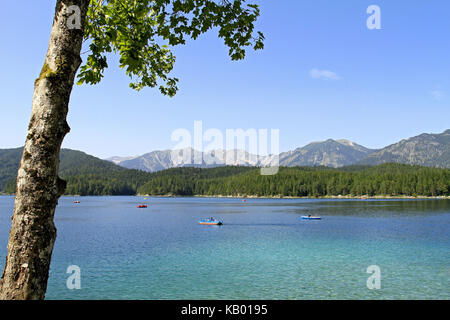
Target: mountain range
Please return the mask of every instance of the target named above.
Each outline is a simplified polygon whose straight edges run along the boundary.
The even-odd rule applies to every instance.
[[[176,150],[155,151],[136,157],[114,157],[105,159],[123,167],[131,169],[136,169],[149,172],[154,172],[176,167],[192,166],[193,167],[207,168],[228,165],[239,166],[264,166],[270,161],[271,157],[261,157],[254,155],[242,150],[214,150],[206,152],[201,152],[188,147],[184,149]]]
[[[336,168],[351,165],[376,165],[390,162],[435,167],[450,168],[450,129],[438,134],[422,134],[396,143],[381,149],[370,149],[348,140],[337,140],[329,139],[325,141],[313,142],[303,147],[279,154],[279,166],[324,166]],[[125,168],[142,170],[149,172],[155,172],[175,167],[192,166],[204,168],[227,165],[256,166],[264,166],[270,164],[274,156],[263,157],[254,155],[242,150],[218,150],[202,152],[188,148],[181,150],[174,150],[155,151],[135,157],[114,157],[105,159]]]
[[[228,151],[218,150],[202,153],[187,149],[174,151],[155,151],[139,157],[114,158],[106,161],[76,150],[61,149],[59,175],[68,182],[66,194],[79,195],[131,195],[145,191],[144,185],[150,188],[152,194],[188,194],[194,191],[196,184],[188,183],[186,176],[193,181],[202,176],[206,178],[223,178],[229,175],[235,176],[240,181],[237,176],[253,170],[260,171],[250,166],[266,166],[274,156],[258,158],[244,151]],[[336,175],[365,169],[370,176],[375,172],[385,179],[394,179],[389,187],[403,179],[403,184],[410,184],[405,180],[411,179],[417,182],[407,194],[421,194],[425,195],[448,194],[448,172],[441,169],[429,169],[424,167],[435,167],[450,168],[450,129],[440,134],[424,134],[401,141],[379,150],[369,149],[347,140],[329,140],[311,143],[304,147],[279,154],[281,170],[287,175],[278,182],[287,179],[293,183],[293,176],[317,172],[330,172],[334,170]],[[0,192],[14,193],[16,176],[23,148],[0,149]],[[188,165],[203,168],[217,167],[204,171],[194,168],[180,168],[186,159],[182,157],[181,151],[196,165]],[[387,187],[380,184],[377,193],[389,194]],[[371,187],[370,183],[358,192],[368,192]],[[344,167],[340,169],[325,169],[318,166],[333,167]],[[421,165],[414,167],[401,167],[405,164]],[[327,189],[333,182],[329,180],[323,188]],[[368,180],[371,183],[379,184],[381,180]],[[309,184],[313,189],[314,173]],[[217,181],[219,190],[224,180]],[[382,164],[386,162],[395,162],[404,164]],[[397,189],[389,191],[393,194],[399,194]],[[416,176],[405,177],[408,172]],[[312,189],[306,194],[314,194]],[[292,190],[286,185],[287,191]]]
[[[418,165],[432,167],[450,168],[450,129],[440,134],[429,134],[425,133],[399,142],[388,146],[380,150],[374,152],[358,163],[360,164],[371,165],[376,165],[389,162],[396,163],[401,163]]]
[[[377,150],[367,148],[353,142],[346,140],[337,140],[329,139],[321,142],[314,142],[300,148],[280,154],[280,165],[289,167],[296,166],[326,166],[335,168],[355,164],[361,161]]]
[[[74,185],[86,183],[78,180],[80,176],[89,177],[90,184],[87,188],[90,195],[105,191],[97,189],[101,186],[110,186],[111,190],[107,194],[122,193],[127,189],[131,193],[139,185],[148,179],[150,172],[156,172],[171,168],[184,166],[182,154],[190,156],[190,163],[197,163],[193,167],[207,168],[228,165],[251,166],[266,166],[274,156],[266,157],[258,157],[243,151],[229,151],[217,150],[203,153],[189,149],[174,151],[155,151],[136,157],[114,157],[105,161],[80,151],[61,149],[60,175],[67,180],[72,179]],[[305,146],[279,155],[279,164],[286,167],[303,166],[315,166],[340,167],[353,165],[372,166],[390,162],[435,167],[450,168],[450,129],[438,134],[422,134],[408,139],[402,140],[379,150],[369,149],[348,140],[329,140],[311,143]],[[17,172],[23,148],[0,149],[0,191],[4,190],[9,184],[9,190],[14,189],[14,182]]]

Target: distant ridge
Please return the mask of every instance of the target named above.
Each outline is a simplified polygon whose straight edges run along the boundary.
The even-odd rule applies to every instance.
[[[329,139],[322,142],[315,142],[294,150],[280,154],[280,165],[285,166],[326,166],[335,168],[350,165],[360,161],[376,150],[369,149],[348,140],[337,140]]]
[[[450,129],[438,134],[429,134],[425,133],[393,144],[371,154],[366,158],[359,162],[359,164],[368,165],[376,165],[390,162],[435,167],[450,168]]]
[[[181,167],[190,166],[194,167],[207,168],[228,165],[255,166],[263,166],[268,157],[258,157],[242,150],[230,150],[232,151],[216,150],[201,152],[188,147],[186,149],[174,150],[155,151],[133,158],[120,161],[115,161],[115,163],[126,168],[142,170],[149,172],[154,172],[176,167]],[[182,155],[190,155],[189,160],[185,161]],[[114,161],[110,158],[105,160]],[[112,157],[116,160],[118,157]],[[197,159],[201,159],[200,163]]]
[[[381,149],[371,149],[345,139],[320,141],[314,142],[291,151],[279,154],[279,165],[284,166],[324,166],[337,168],[350,165],[375,165],[392,162],[396,163],[411,164],[434,167],[450,168],[450,128],[440,134],[423,134],[399,142]],[[171,156],[171,150],[155,151],[140,156],[124,158],[116,157],[106,159],[126,168],[154,172],[181,166],[179,158]],[[235,160],[231,165],[256,166],[262,166],[270,163],[270,157],[259,157],[240,150],[226,151],[233,154]],[[191,166],[206,168],[226,165],[209,152],[202,153],[191,149],[192,157],[196,156],[206,160]]]
[[[121,162],[129,160],[136,158],[131,156],[127,157],[123,157],[116,156],[112,157],[111,157],[104,160],[112,162],[115,164],[119,164]]]
[[[262,157],[254,155],[242,150],[231,150],[227,151],[219,150],[209,151],[203,153],[190,148],[191,159],[190,164],[183,163],[181,156],[174,156],[171,150],[155,151],[140,156],[122,160],[116,157],[106,159],[126,168],[133,169],[137,169],[149,172],[154,172],[176,167],[191,166],[205,168],[227,165],[256,166],[264,166],[270,164],[273,156]],[[340,167],[357,163],[376,150],[369,149],[351,141],[342,139],[337,141],[331,139],[324,141],[311,143],[304,147],[280,154],[278,163],[282,166],[319,166]],[[195,156],[196,157],[204,160],[200,163],[194,161]],[[231,161],[223,161],[228,158],[234,159]],[[217,156],[222,152],[226,154],[222,156]]]

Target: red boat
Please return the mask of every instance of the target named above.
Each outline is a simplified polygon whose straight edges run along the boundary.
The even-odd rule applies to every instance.
[[[80,202],[81,201],[76,201],[78,200],[72,202],[75,204],[79,204]]]
[[[140,204],[142,205],[138,205],[137,208],[147,208],[147,205],[146,205]]]

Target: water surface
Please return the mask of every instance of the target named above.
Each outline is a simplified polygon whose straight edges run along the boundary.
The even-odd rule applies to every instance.
[[[241,199],[191,198],[96,197],[79,197],[81,204],[73,204],[74,197],[62,197],[55,218],[58,234],[54,250],[47,293],[47,299],[450,299],[450,200],[367,200],[249,199],[243,203]],[[13,197],[0,196],[0,266],[3,270],[13,202]],[[81,290],[70,290],[66,287],[67,269],[71,264],[81,267]],[[366,271],[371,264],[381,268],[381,290],[369,290],[365,284],[369,275]],[[200,226],[197,221],[212,216],[225,220],[223,226]],[[301,221],[300,216],[306,214],[317,214],[324,218],[319,221]],[[138,203],[148,203],[148,209],[136,209]]]

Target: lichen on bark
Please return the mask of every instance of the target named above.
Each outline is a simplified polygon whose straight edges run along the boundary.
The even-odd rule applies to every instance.
[[[56,75],[55,71],[51,69],[47,62],[44,62],[44,66],[42,67],[41,72],[39,76],[35,81],[35,85],[37,85],[39,81],[40,81],[46,78],[52,77],[52,76]]]

